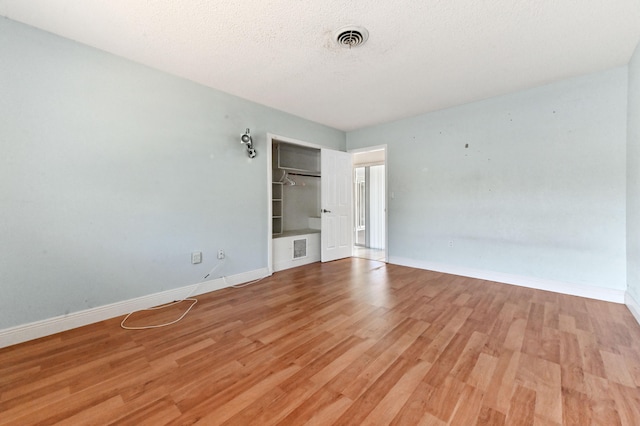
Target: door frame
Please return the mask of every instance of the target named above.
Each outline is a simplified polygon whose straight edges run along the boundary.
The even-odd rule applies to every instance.
[[[346,151],[352,154],[375,151],[381,150],[384,151],[384,163],[385,168],[384,173],[385,182],[384,205],[384,213],[385,235],[385,263],[389,263],[389,238],[388,215],[388,205],[389,183],[388,174],[389,176],[388,157],[388,145],[386,144],[353,149]]]
[[[273,275],[273,245],[272,206],[272,184],[273,174],[272,170],[273,166],[273,157],[272,153],[274,140],[281,142],[320,150],[326,147],[316,144],[267,132],[267,136],[266,150],[267,156],[267,165],[266,169],[267,179],[267,198],[266,202],[267,206],[267,262],[267,266],[269,275]]]

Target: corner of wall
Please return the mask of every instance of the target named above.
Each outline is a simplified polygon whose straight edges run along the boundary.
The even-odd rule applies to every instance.
[[[638,232],[640,228],[640,221],[639,217],[640,209],[640,123],[638,116],[640,109],[640,42],[634,52],[628,65],[627,128],[627,146],[626,155],[627,163],[626,222],[627,290],[625,296],[625,303],[639,324],[640,322],[640,286],[640,239]]]
[[[640,323],[640,303],[635,299],[631,293],[627,291],[625,294],[625,304],[628,308],[638,323],[639,325]]]

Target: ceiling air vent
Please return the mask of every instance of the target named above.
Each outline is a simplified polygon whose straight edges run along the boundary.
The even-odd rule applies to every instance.
[[[369,35],[367,30],[365,28],[356,26],[348,26],[338,29],[335,33],[335,39],[338,44],[343,47],[350,47],[348,48],[356,47],[363,44],[367,41]]]

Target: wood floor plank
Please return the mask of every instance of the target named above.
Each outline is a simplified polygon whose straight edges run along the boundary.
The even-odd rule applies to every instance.
[[[31,422],[35,423],[49,416],[50,411],[59,404],[63,403],[70,395],[69,389],[64,387],[43,395],[37,396],[29,400],[23,401],[19,405],[15,405],[11,407],[4,403],[0,404],[0,424],[24,424],[21,422]]]
[[[500,426],[505,424],[505,415],[501,412],[495,410],[489,407],[483,407],[481,410],[476,423],[477,426]]]
[[[128,408],[125,415],[114,420],[104,424],[124,426],[129,425],[133,426],[144,425],[152,426],[159,424],[163,424],[173,420],[181,415],[181,413],[173,401],[169,397],[165,397],[136,409]],[[112,419],[118,415],[112,411],[107,417]]]
[[[463,350],[458,356],[456,361],[450,373],[454,377],[455,377],[462,382],[467,382],[469,377],[475,366],[483,348],[488,340],[488,336],[482,333],[473,332]]]
[[[473,386],[465,385],[459,398],[458,398],[453,416],[449,424],[456,425],[474,425],[482,408],[482,404],[484,393]]]
[[[504,351],[498,359],[498,361],[483,401],[483,406],[492,410],[486,413],[491,419],[495,416],[494,412],[502,413],[505,417],[508,411],[512,395],[517,385],[516,378],[520,361],[521,352]]]
[[[640,348],[621,348],[620,352],[624,359],[626,368],[632,378],[634,382],[636,387],[640,387]],[[637,342],[640,343],[640,337]]]
[[[511,400],[509,412],[506,418],[507,424],[526,426],[530,426],[534,425],[536,400],[536,392],[523,386],[517,385]]]
[[[336,407],[342,407],[346,409],[351,405],[352,401],[340,394],[329,389],[323,388],[319,388],[315,393],[305,400],[283,419],[281,423],[287,425],[291,425],[304,424],[311,421],[316,416],[316,422],[323,424],[321,421],[328,413],[333,411]]]
[[[522,354],[520,358],[520,362],[516,378],[517,382],[521,383],[529,389],[535,391],[535,414],[553,422],[562,423],[562,417],[561,369],[559,364],[552,363],[545,359],[536,357],[526,354]]]
[[[589,403],[590,411],[592,415],[591,422],[597,425],[621,425],[620,415],[618,413],[614,395],[609,382],[604,378],[587,373],[585,373],[585,385],[586,393],[589,399]]]
[[[216,404],[215,408],[210,408],[205,416],[199,420],[204,424],[221,424],[239,412],[252,404],[261,397],[277,388],[280,382],[291,376],[301,369],[299,366],[291,365],[269,374],[259,381],[250,383],[243,392],[239,394],[224,404]]]
[[[277,386],[270,391],[255,399],[251,405],[251,406],[239,411],[229,418],[222,424],[228,426],[234,425],[241,426],[247,425],[253,423],[265,425],[270,424],[265,418],[261,417],[266,413],[270,413],[275,412],[282,413],[282,408],[276,409],[276,404],[283,399],[286,393]]]
[[[291,392],[285,392],[278,386],[258,398],[248,407],[226,420],[223,424],[228,426],[233,425],[242,426],[250,424],[270,425],[278,423],[294,409],[298,405],[301,400],[305,400],[320,388],[316,384],[309,382],[302,384]]]
[[[337,420],[349,407],[354,402],[346,397],[341,396],[326,405],[314,411],[313,415],[305,424],[305,426],[322,426],[335,424]]]
[[[340,418],[336,421],[335,425],[346,425],[361,424],[365,418],[369,415],[384,398],[402,377],[406,370],[410,368],[409,362],[401,358],[397,358],[371,385],[366,388]]]
[[[563,424],[574,425],[585,425],[590,423],[593,418],[592,408],[589,399],[587,395],[578,391],[573,388],[562,388],[563,400]]]
[[[375,341],[369,339],[358,343],[340,356],[335,358],[333,361],[309,378],[312,382],[322,385],[326,384],[335,377],[352,363],[359,358],[370,348],[374,345]]]
[[[584,392],[584,369],[581,355],[579,342],[575,334],[564,331],[560,333],[561,339],[561,343],[560,362],[562,387]]]
[[[113,415],[113,411],[121,407],[125,404],[119,396],[114,396],[103,401],[95,403],[71,416],[59,421],[56,421],[56,424],[62,426],[72,426],[80,424],[106,424]]]
[[[458,335],[457,331],[461,328],[472,311],[466,307],[455,311],[443,325],[442,318],[436,318],[434,323],[426,330],[425,334],[432,339],[432,341],[420,358],[432,363],[439,358],[452,339]]]
[[[341,389],[341,393],[354,400],[358,398],[361,394],[389,368],[413,342],[424,329],[426,324],[409,319],[406,323],[401,324],[393,330],[388,333],[385,337],[365,352],[371,360],[359,373],[356,377],[354,377],[349,385]]]
[[[600,352],[600,348],[597,341],[596,335],[579,330],[576,334],[581,351],[584,371],[599,377],[606,378],[606,373],[603,360]]]
[[[640,418],[640,326],[625,306],[554,293],[354,258],[284,270],[245,288],[229,288],[198,296],[198,303],[182,321],[165,328],[133,331],[120,329],[120,317],[6,348],[0,349],[0,425],[75,424],[135,424],[318,425],[345,424],[442,425],[637,425]],[[163,322],[185,308],[182,303],[162,310],[138,313],[130,319],[132,324]]]
[[[626,366],[625,358],[622,356],[601,349],[600,354],[604,364],[607,379],[611,382],[613,382],[630,387],[635,387],[634,380]]]
[[[418,385],[409,397],[406,402],[395,416],[391,423],[393,425],[417,424],[426,416],[433,419],[435,421],[441,421],[437,419],[426,409],[428,400],[435,391],[435,389],[427,383],[421,380]]]
[[[525,319],[518,318],[512,321],[509,326],[508,331],[503,344],[503,347],[512,351],[520,351],[522,347],[525,335],[526,328],[526,324],[527,324]]]
[[[488,389],[498,363],[498,358],[481,352],[474,367],[466,381],[467,384],[485,393]]]
[[[300,382],[311,380],[312,377],[316,377],[328,368],[331,368],[333,362],[338,359],[344,356],[346,360],[350,358],[350,352],[359,350],[358,346],[364,345],[366,341],[356,336],[352,336],[334,345],[325,353],[317,357],[307,364],[302,369],[280,385],[283,390],[289,391],[298,386]]]
[[[451,376],[447,376],[442,382],[435,387],[426,403],[426,411],[430,413],[435,417],[444,421],[448,422],[452,416],[455,409],[456,409],[458,400],[463,394],[465,387],[464,383]]]
[[[637,425],[640,421],[640,389],[634,386],[633,387],[629,387],[616,383],[612,383],[610,387],[615,400],[617,409],[622,425],[628,426]]]
[[[386,393],[384,397],[375,407],[363,421],[361,425],[389,424],[391,422],[408,399],[415,390],[419,383],[431,366],[428,362],[421,361],[410,367],[392,388]]]

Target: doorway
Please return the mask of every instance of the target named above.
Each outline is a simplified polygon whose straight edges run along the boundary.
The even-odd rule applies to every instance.
[[[354,236],[353,256],[379,261],[387,262],[387,254],[386,175],[386,146],[370,148],[364,150],[352,151],[353,156]]]

